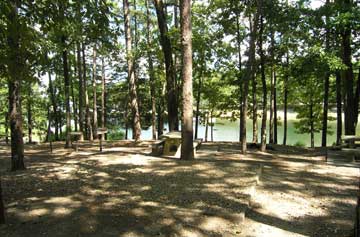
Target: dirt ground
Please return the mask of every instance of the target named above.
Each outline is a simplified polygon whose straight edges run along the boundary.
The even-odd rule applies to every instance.
[[[77,152],[71,149],[63,149],[64,144],[56,143],[52,154],[47,145],[26,146],[26,171],[16,172],[9,172],[10,163],[9,150],[4,144],[0,145],[0,169],[7,215],[7,224],[0,228],[0,236],[254,236],[351,236],[355,219],[355,211],[359,185],[359,169],[346,152],[328,152],[328,161],[324,162],[324,152],[280,147],[267,153],[251,151],[245,156],[239,154],[237,143],[211,143],[203,144],[195,161],[187,162],[167,157],[154,157],[150,155],[150,140],[136,144],[125,142],[107,143],[103,152],[99,152],[96,144],[82,144]]]

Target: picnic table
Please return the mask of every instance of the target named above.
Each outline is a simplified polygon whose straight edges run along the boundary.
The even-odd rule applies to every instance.
[[[152,154],[160,156],[161,155],[180,157],[181,149],[181,132],[177,131],[173,131],[168,133],[167,133],[160,136],[160,140],[155,142],[152,146]],[[195,139],[193,143],[194,150],[194,154],[196,154],[196,151],[200,146],[202,142],[202,139]]]
[[[105,135],[108,131],[107,128],[98,128],[96,131],[97,136],[101,136],[100,139],[99,144],[99,148],[101,152],[103,149],[103,142]]]
[[[360,141],[360,136],[350,135],[345,135],[341,137],[341,140],[346,143],[348,143],[350,148],[354,148],[355,147],[355,143],[356,141]]]
[[[70,140],[71,146],[76,150],[74,151],[78,151],[78,141],[82,141],[84,140],[83,133],[78,131],[72,131],[74,132],[70,132]],[[71,138],[75,137],[74,138],[74,139]]]

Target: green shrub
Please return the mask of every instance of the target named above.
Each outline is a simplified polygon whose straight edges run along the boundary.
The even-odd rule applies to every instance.
[[[110,141],[120,140],[124,139],[125,135],[126,134],[122,131],[110,130],[107,136],[107,139]]]
[[[297,141],[294,145],[294,146],[299,147],[306,147],[306,144],[305,143],[301,141]]]

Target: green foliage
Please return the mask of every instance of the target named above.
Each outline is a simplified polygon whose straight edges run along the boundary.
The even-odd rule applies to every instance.
[[[297,147],[302,147],[302,148],[306,147],[305,143],[302,141],[298,141],[293,145]]]
[[[107,139],[111,141],[123,140],[125,136],[125,133],[123,131],[115,130],[110,130],[107,136]]]

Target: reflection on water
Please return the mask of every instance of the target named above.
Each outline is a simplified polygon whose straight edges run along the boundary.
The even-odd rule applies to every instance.
[[[239,120],[235,121],[231,121],[224,119],[217,119],[214,128],[214,141],[239,141]],[[288,119],[287,142],[288,145],[293,145],[298,142],[310,146],[310,134],[297,134],[294,125],[294,123],[296,120],[295,116],[288,116],[292,119]],[[328,134],[328,146],[332,145],[336,140],[336,121],[329,121],[328,124],[330,128],[329,130],[332,131],[332,134]],[[252,120],[248,119],[247,122],[247,140],[250,141],[252,140]],[[142,130],[141,139],[152,139],[151,131],[151,127],[145,130]],[[283,130],[282,121],[280,120],[281,124],[278,127],[278,143],[282,145],[283,139]],[[198,138],[205,138],[205,127],[202,123],[199,127]],[[321,146],[321,133],[315,133],[315,146]],[[260,139],[260,128],[261,122],[259,118],[258,123],[258,128],[259,134],[258,138]],[[209,142],[211,138],[210,132],[210,128],[209,126],[208,137]],[[131,130],[129,130],[129,138],[132,138]],[[358,125],[357,130],[357,134],[360,134],[360,130]],[[268,130],[266,134],[269,134]],[[165,127],[167,128],[167,124]]]

